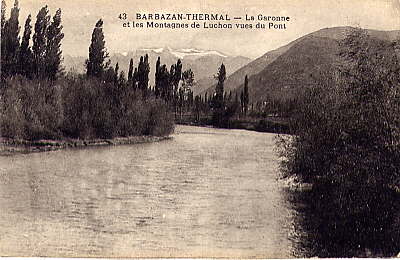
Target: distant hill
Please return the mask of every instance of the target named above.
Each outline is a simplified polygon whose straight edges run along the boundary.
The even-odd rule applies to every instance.
[[[268,52],[259,58],[249,63],[229,76],[225,82],[225,91],[239,92],[243,88],[243,84],[245,75],[249,75],[249,93],[251,101],[260,101],[265,99],[267,95],[276,94],[280,91],[290,92],[299,85],[306,85],[311,83],[314,76],[325,71],[331,71],[333,65],[336,61],[338,50],[338,41],[344,38],[351,27],[337,27],[333,28],[326,28],[301,37],[284,46],[272,51]],[[400,31],[385,31],[367,30],[368,34],[375,38],[392,41],[399,37]],[[215,83],[199,94],[204,95],[205,92],[212,94],[215,89]]]
[[[316,76],[332,70],[337,60],[338,45],[338,41],[330,38],[314,36],[310,36],[300,41],[295,44],[284,53],[257,74],[253,75],[249,78],[249,91],[250,99],[254,101],[264,100],[269,96],[276,96],[283,91],[286,92],[286,96],[291,96],[299,86],[307,86],[314,82],[313,80]],[[239,91],[242,87],[241,83],[237,88]]]
[[[135,68],[138,65],[140,57],[149,54],[150,72],[150,84],[154,85],[154,68],[158,57],[162,58],[160,63],[165,64],[169,67],[177,62],[178,59],[181,59],[183,65],[183,69],[191,68],[195,75],[195,80],[197,81],[196,94],[206,89],[214,82],[213,75],[217,73],[219,67],[223,62],[227,69],[228,76],[251,61],[251,59],[241,56],[229,56],[217,51],[211,50],[183,49],[175,50],[168,47],[163,48],[151,48],[139,49],[134,52],[118,53],[111,55],[111,66],[115,66],[118,61],[120,70],[123,70],[127,75],[130,59],[133,58]],[[74,71],[78,73],[85,73],[85,57],[73,57],[65,54],[64,59],[64,66],[66,71]]]

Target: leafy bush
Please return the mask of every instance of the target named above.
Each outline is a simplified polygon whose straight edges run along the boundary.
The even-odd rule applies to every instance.
[[[107,89],[113,87],[112,85],[105,84],[93,79],[76,78],[62,81],[64,91],[63,95],[64,105],[64,115],[65,119],[62,129],[66,136],[85,139],[98,137],[101,138],[112,138],[115,134],[115,119],[113,116],[114,111],[112,96],[108,96]]]
[[[327,75],[304,93],[303,102],[291,124],[291,131],[296,135],[283,137],[279,141],[283,159],[282,168],[284,177],[293,178],[299,182],[312,184],[312,189],[302,202],[306,205],[301,223],[308,246],[308,256],[315,255],[327,257],[356,256],[392,256],[398,253],[400,241],[399,229],[400,195],[399,191],[400,181],[400,64],[395,44],[371,38],[359,29],[351,32],[341,44],[341,54],[342,64],[335,73]]]
[[[48,81],[28,80],[22,77],[18,76],[6,80],[4,92],[2,96],[1,109],[1,135],[7,137],[18,138],[31,140],[47,138],[58,138],[60,134],[59,128],[63,120],[63,109],[61,95],[61,88],[57,85],[53,85]]]
[[[174,125],[168,122],[173,122],[174,119],[172,114],[168,111],[168,107],[165,105],[163,105],[163,101],[155,99],[148,100],[147,108],[148,106],[147,117],[145,123],[144,130],[144,134],[148,135],[161,136],[171,133],[174,129]]]
[[[6,137],[32,140],[43,139],[58,139],[64,137],[87,139],[98,138],[112,138],[118,136],[147,135],[169,135],[173,130],[173,119],[164,101],[153,99],[143,100],[140,92],[126,86],[118,86],[95,79],[83,77],[73,77],[63,78],[57,81],[29,80],[18,76],[7,80],[0,101],[1,110],[0,119],[1,135]]]

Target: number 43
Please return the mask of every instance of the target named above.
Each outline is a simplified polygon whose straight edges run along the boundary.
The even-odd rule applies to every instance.
[[[127,14],[126,13],[123,13],[119,14],[118,18],[122,20],[126,20],[127,18]]]

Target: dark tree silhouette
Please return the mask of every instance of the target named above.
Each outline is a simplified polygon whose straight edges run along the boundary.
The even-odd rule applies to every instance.
[[[216,87],[216,97],[215,95],[216,103],[216,107],[220,108],[223,107],[224,86],[224,82],[226,78],[226,72],[225,65],[223,64],[221,64],[218,73],[216,77],[217,82],[218,80]]]
[[[170,76],[170,74],[165,64],[160,67],[158,77],[159,86],[161,97],[167,102],[169,102]]]
[[[31,49],[29,45],[29,43],[31,36],[32,31],[31,20],[31,15],[29,15],[27,19],[26,19],[23,36],[21,43],[19,55],[19,73],[27,77],[28,78],[32,78],[33,74],[32,67],[33,58],[33,54]]]
[[[246,75],[245,77],[243,93],[243,106],[244,114],[247,115],[249,102],[249,98],[248,85],[248,76]]]
[[[121,87],[125,86],[126,82],[125,72],[123,70],[119,73],[117,85],[119,87]]]
[[[119,68],[119,66],[118,61],[115,66],[114,73],[115,73],[114,78],[114,84],[117,85],[118,83]]]
[[[9,19],[4,22],[4,26],[3,30],[1,44],[2,42],[2,48],[1,52],[2,56],[2,72],[5,77],[16,74],[18,70],[18,53],[20,45],[19,42],[19,34],[20,30],[19,21],[19,7],[18,0],[15,0],[14,6],[11,10],[11,14]],[[5,19],[2,16],[2,23]]]
[[[180,92],[178,106],[179,106],[181,115],[182,115],[182,108],[186,105],[188,108],[190,105],[190,96],[194,94],[193,93],[192,89],[195,84],[194,75],[193,71],[190,68],[182,73],[182,85],[180,89]]]
[[[212,120],[214,125],[218,126],[222,126],[224,124],[223,120],[225,107],[224,106],[224,82],[226,78],[226,72],[225,65],[223,64],[222,63],[217,74],[215,77],[218,82],[217,82],[215,94],[213,107],[214,109],[213,118]]]
[[[160,69],[161,67],[160,62],[160,58],[159,56],[156,63],[155,74],[155,95],[156,97],[160,96],[161,91],[160,76]]]
[[[182,74],[182,63],[180,59],[179,58],[175,66],[174,67],[174,74],[172,76],[172,80],[174,88],[174,93],[176,96],[177,90],[178,92],[179,81],[181,80]]]
[[[38,13],[36,18],[35,27],[35,32],[33,36],[33,46],[32,48],[34,60],[34,73],[36,77],[40,78],[46,75],[46,35],[47,29],[49,25],[50,17],[48,14],[48,10],[47,6],[42,7]]]
[[[132,85],[133,89],[135,89],[136,91],[138,79],[138,70],[136,67],[133,73],[132,80]]]
[[[1,35],[3,35],[4,26],[6,21],[5,15],[6,9],[6,5],[5,0],[2,0],[1,5]]]
[[[62,60],[61,41],[64,37],[64,35],[62,32],[63,27],[61,24],[61,9],[58,9],[53,17],[52,23],[48,26],[46,34],[47,41],[46,45],[45,64],[46,68],[45,70],[46,74],[45,76],[53,80],[56,79],[58,74],[62,72],[61,64]]]
[[[241,112],[242,114],[244,111],[244,94],[243,89],[240,94],[240,98]]]
[[[128,82],[131,83],[133,79],[133,73],[134,69],[133,64],[133,60],[131,57],[130,61],[128,75]]]
[[[182,63],[180,59],[179,58],[177,62],[174,66],[174,68],[173,73],[171,69],[171,82],[173,90],[173,103],[175,111],[175,116],[176,116],[178,105],[179,107],[179,93],[178,89],[179,87],[179,83],[181,79],[182,75]]]
[[[192,70],[190,68],[182,73],[182,87],[187,93],[193,87],[195,83],[194,80],[194,74]]]
[[[143,58],[143,55],[140,59],[140,61],[138,67],[137,77],[138,83],[138,87],[142,92],[144,98],[147,97],[147,93],[149,77],[150,68],[148,59],[148,55],[146,54]]]
[[[2,79],[3,77],[3,70],[4,56],[5,45],[4,36],[4,29],[6,21],[5,15],[6,9],[6,5],[5,0],[2,0],[1,5],[1,36],[2,36],[0,40],[1,40],[1,46],[0,65],[0,75]]]
[[[87,76],[97,77],[101,77],[102,75],[109,66],[110,62],[109,59],[107,62],[106,60],[109,56],[105,46],[105,43],[103,31],[103,22],[101,18],[96,24],[92,34],[91,44],[89,48],[89,57],[86,62]]]

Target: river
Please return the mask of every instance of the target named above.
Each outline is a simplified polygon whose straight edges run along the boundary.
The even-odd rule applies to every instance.
[[[51,256],[70,257],[79,256],[130,257],[134,256],[165,257],[280,257],[293,257],[293,247],[289,237],[293,230],[292,211],[284,195],[284,184],[278,179],[278,159],[274,152],[274,134],[260,133],[242,130],[230,130],[183,126],[177,126],[172,139],[156,143],[76,149],[0,157],[0,256]]]

